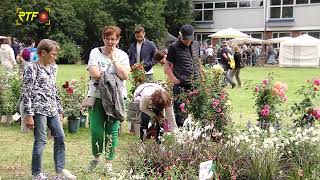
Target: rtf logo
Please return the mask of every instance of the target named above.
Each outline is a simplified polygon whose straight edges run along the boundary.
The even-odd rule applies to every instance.
[[[16,13],[18,18],[16,20],[16,26],[24,24],[28,22],[31,22],[35,20],[35,18],[37,18],[39,23],[41,24],[50,25],[51,22],[49,18],[50,10],[50,8],[43,8],[46,9],[40,12],[38,11],[23,11],[23,9],[21,8],[16,8]]]

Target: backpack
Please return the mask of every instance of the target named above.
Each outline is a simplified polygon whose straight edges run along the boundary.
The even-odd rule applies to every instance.
[[[234,58],[232,54],[228,53],[228,57],[230,61],[229,64],[231,69],[234,69],[235,67],[235,63]]]
[[[34,62],[38,61],[38,57],[37,50],[36,48],[24,48],[22,52],[22,58],[26,61],[30,61]]]

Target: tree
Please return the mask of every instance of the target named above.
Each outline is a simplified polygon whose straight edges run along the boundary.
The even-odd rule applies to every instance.
[[[80,43],[83,49],[83,51],[82,58],[83,58],[87,61],[89,57],[89,54],[92,48],[96,47],[103,44],[102,37],[101,38],[102,29],[107,25],[115,25],[116,23],[111,15],[108,10],[105,9],[104,3],[103,1],[99,0],[75,0],[73,6],[75,7],[77,14],[77,18],[81,19],[85,24],[85,28],[84,31],[85,35],[81,37]]]
[[[176,37],[178,37],[179,33],[180,27],[185,24],[193,24],[194,20],[194,15],[192,7],[192,0],[178,0],[180,1],[172,0],[167,0],[167,1],[164,13],[166,25],[166,29],[167,28],[169,33],[170,33]]]
[[[104,0],[105,2],[106,9],[109,9],[117,24],[122,30],[122,39],[120,43],[121,47],[126,50],[129,48],[130,42],[134,39],[134,35],[133,30],[136,25],[142,25],[145,29],[147,38],[154,41],[157,45],[162,44],[165,37],[167,33],[165,26],[165,20],[163,16],[165,4],[166,0]]]

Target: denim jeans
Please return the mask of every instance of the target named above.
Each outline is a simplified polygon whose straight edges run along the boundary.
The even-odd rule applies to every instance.
[[[36,114],[33,116],[35,128],[34,129],[34,142],[32,156],[32,175],[36,175],[40,173],[42,169],[42,154],[46,144],[47,139],[46,128],[46,123],[50,130],[52,135],[54,139],[54,157],[55,169],[57,173],[59,173],[64,169],[65,165],[65,152],[64,133],[60,119],[59,114],[53,117],[48,117],[40,114]]]

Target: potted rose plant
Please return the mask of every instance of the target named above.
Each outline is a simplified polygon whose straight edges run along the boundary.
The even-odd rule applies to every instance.
[[[72,79],[71,81],[67,81],[63,84],[61,89],[59,90],[59,94],[61,98],[63,107],[64,109],[64,115],[67,117],[68,121],[68,129],[70,133],[76,133],[79,128],[80,124],[80,116],[82,115],[80,110],[81,104],[82,101],[85,96],[85,89],[80,85],[85,81],[82,77],[80,83],[78,80]]]

